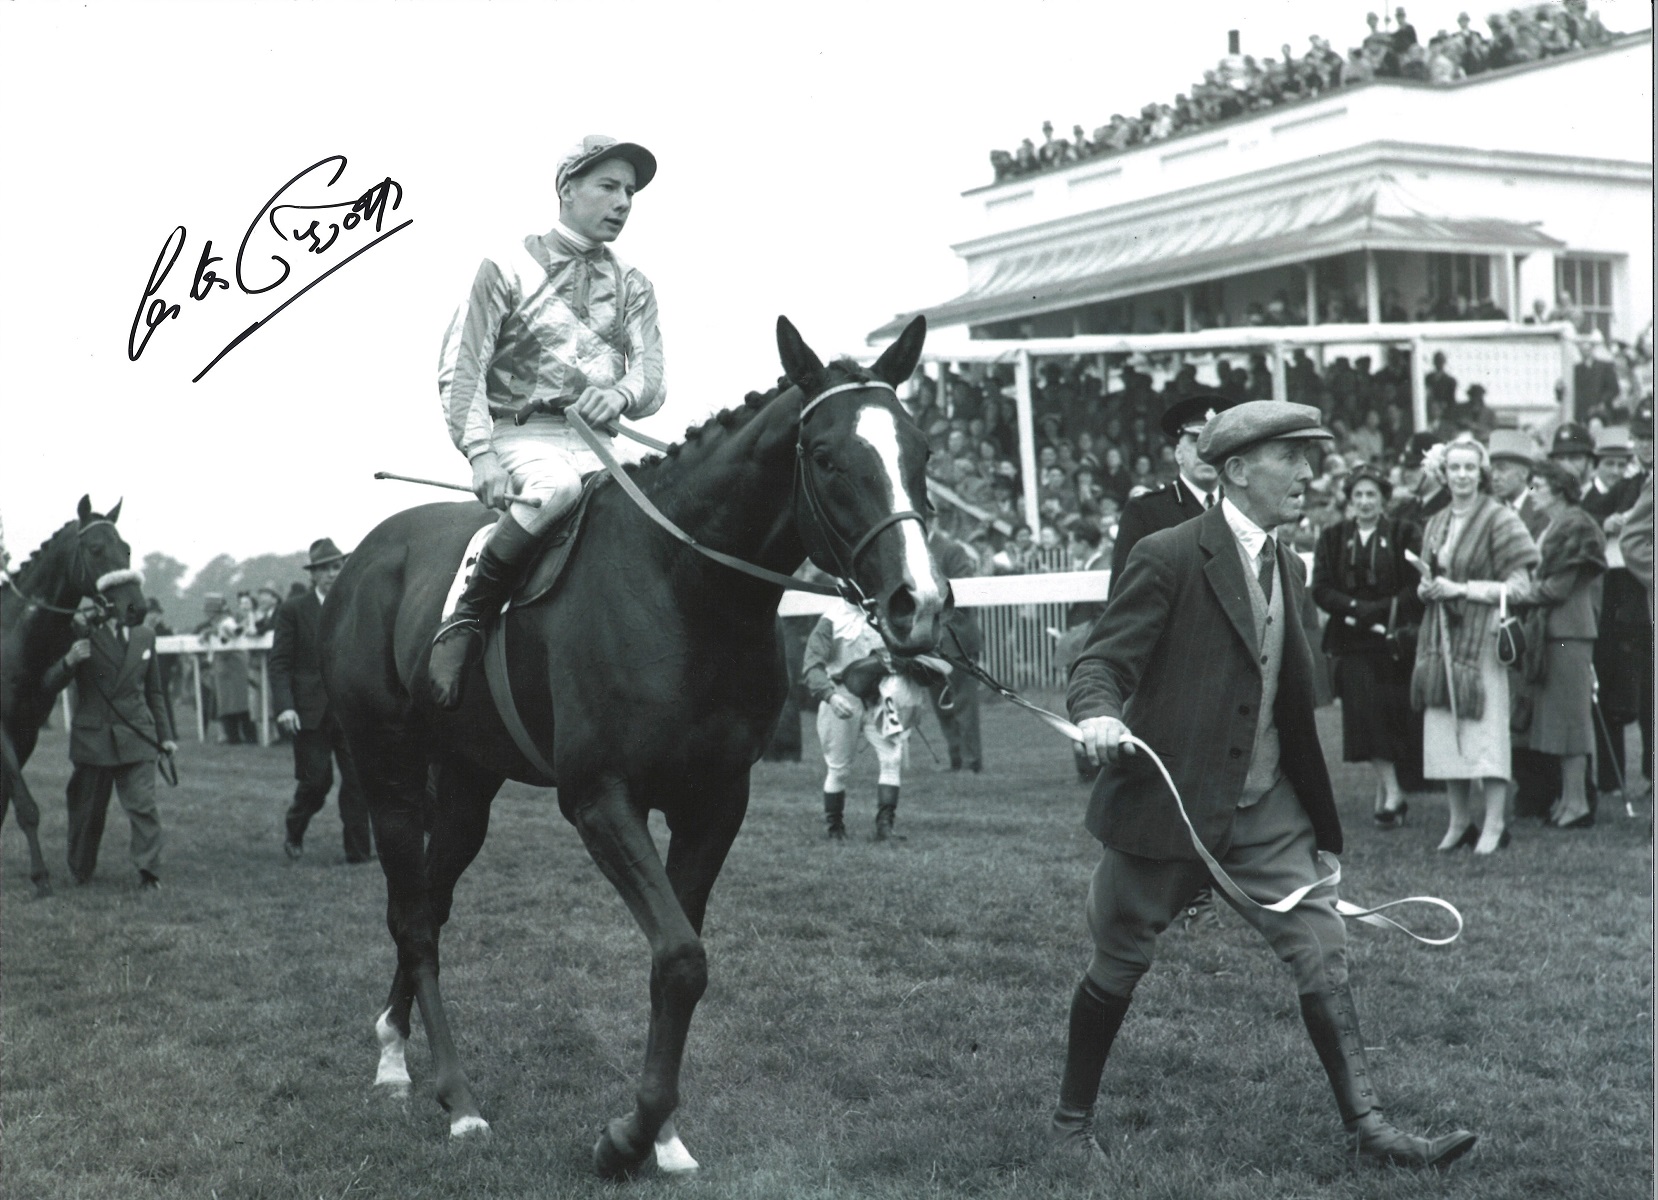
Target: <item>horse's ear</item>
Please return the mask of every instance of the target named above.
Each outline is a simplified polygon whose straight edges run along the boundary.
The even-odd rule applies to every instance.
[[[83,495],[79,502],[77,509],[77,514],[79,522],[84,525],[92,516],[92,509],[89,495]]]
[[[106,519],[113,524],[117,522],[124,499],[118,500],[106,515]]]
[[[780,315],[777,321],[777,339],[781,364],[787,378],[809,396],[820,389],[824,371],[822,362],[806,343],[787,317]]]
[[[917,315],[896,339],[881,355],[871,369],[874,375],[895,387],[909,379],[919,362],[926,335],[926,321],[924,315]]]

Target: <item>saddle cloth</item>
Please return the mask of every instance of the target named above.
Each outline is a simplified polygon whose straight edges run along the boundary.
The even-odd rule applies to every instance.
[[[527,606],[550,593],[560,579],[572,556],[591,497],[609,478],[603,471],[586,476],[576,503],[544,536],[534,558],[527,566],[516,589],[502,609]],[[470,577],[483,547],[495,526],[490,523],[479,528],[467,544],[444,604],[443,615],[445,619],[452,615]]]

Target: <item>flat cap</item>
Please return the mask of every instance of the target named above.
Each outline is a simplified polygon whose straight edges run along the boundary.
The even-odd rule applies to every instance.
[[[1233,407],[1238,402],[1229,397],[1214,392],[1200,392],[1175,402],[1164,411],[1160,419],[1160,426],[1169,440],[1178,442],[1183,432],[1193,425],[1200,427],[1218,413]]]
[[[1206,462],[1219,468],[1228,459],[1260,443],[1276,440],[1330,439],[1334,435],[1321,427],[1319,409],[1310,406],[1270,400],[1247,401],[1219,413],[1206,424],[1198,442],[1198,454]]]

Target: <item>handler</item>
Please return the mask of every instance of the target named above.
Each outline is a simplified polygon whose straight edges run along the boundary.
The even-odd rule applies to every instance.
[[[1090,886],[1087,912],[1095,953],[1072,1001],[1067,1058],[1052,1130],[1057,1140],[1097,1161],[1104,1156],[1093,1130],[1094,1107],[1107,1055],[1141,976],[1149,969],[1158,936],[1198,885],[1210,880],[1159,773],[1123,739],[1131,732],[1163,757],[1203,844],[1247,893],[1269,904],[1320,878],[1315,850],[1340,853],[1343,840],[1314,720],[1311,652],[1301,623],[1305,571],[1298,556],[1277,544],[1275,529],[1298,522],[1312,471],[1306,456],[1307,440],[1327,438],[1316,408],[1273,401],[1252,401],[1220,413],[1206,424],[1197,451],[1221,472],[1226,499],[1200,518],[1142,540],[1072,670],[1067,702],[1090,754],[1105,761],[1087,811],[1087,827],[1105,847]],[[1318,887],[1287,915],[1233,904],[1293,970],[1304,1020],[1357,1152],[1373,1160],[1415,1167],[1446,1165],[1477,1140],[1464,1130],[1431,1140],[1402,1133],[1382,1116],[1370,1079],[1348,980],[1344,927],[1333,887]],[[1204,664],[1203,682],[1194,692],[1193,662]]]
[[[598,430],[622,416],[641,418],[658,410],[665,396],[662,351],[653,286],[643,274],[619,260],[608,247],[626,225],[635,192],[647,186],[658,169],[653,155],[640,145],[591,134],[565,154],[556,172],[560,220],[546,235],[531,235],[497,259],[485,259],[444,337],[438,386],[452,440],[472,464],[474,492],[485,505],[505,508],[513,491],[541,503],[513,503],[488,539],[461,598],[436,633],[429,668],[432,700],[447,710],[459,706],[464,670],[486,619],[501,609],[545,532],[579,499],[582,476],[602,466],[559,412],[566,405]]]

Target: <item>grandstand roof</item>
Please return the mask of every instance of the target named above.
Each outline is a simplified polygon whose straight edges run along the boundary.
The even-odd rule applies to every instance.
[[[1019,317],[1212,279],[1216,277],[1366,249],[1483,253],[1522,252],[1565,245],[1532,225],[1491,217],[1455,217],[1429,212],[1388,173],[1293,194],[1228,205],[1223,211],[1130,223],[1091,234],[1086,239],[1000,256],[989,274],[962,295],[921,311],[934,326]],[[891,337],[914,317],[912,311],[870,333],[870,340]]]

